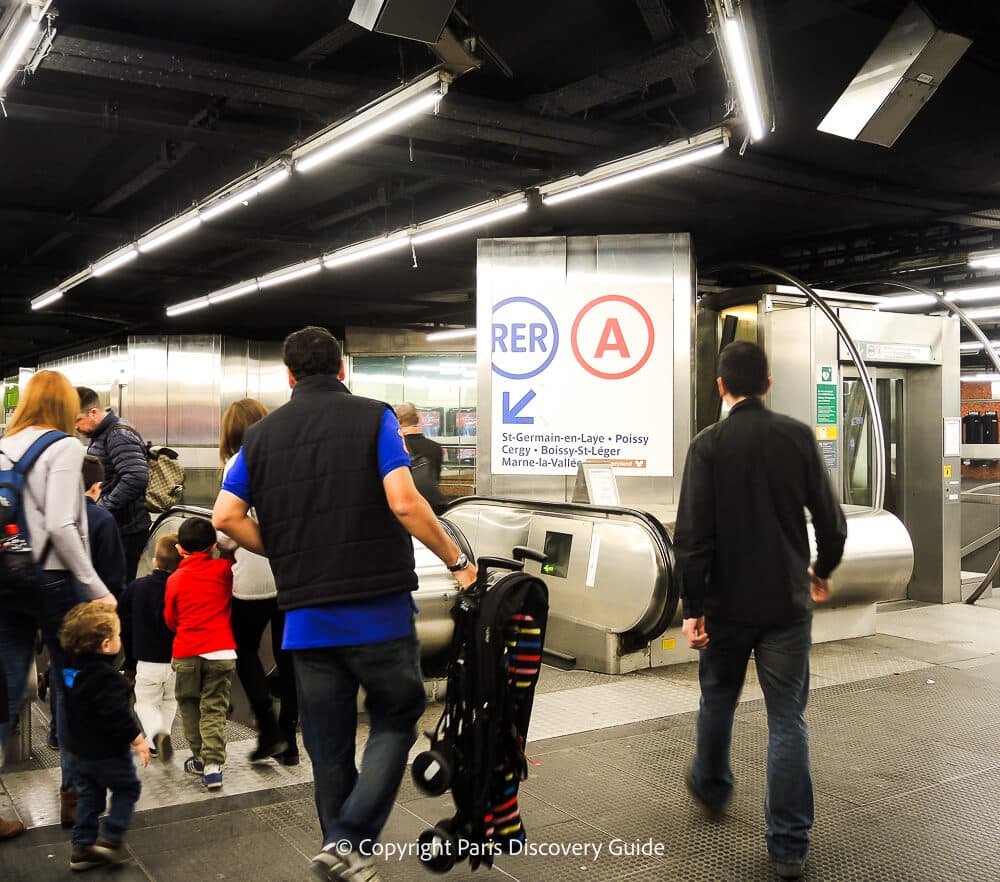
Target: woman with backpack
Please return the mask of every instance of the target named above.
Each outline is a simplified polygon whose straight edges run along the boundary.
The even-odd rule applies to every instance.
[[[284,613],[278,608],[275,582],[267,559],[239,547],[227,537],[218,543],[225,550],[235,550],[233,573],[232,627],[237,651],[237,672],[258,724],[258,746],[250,755],[251,762],[260,762],[272,757],[284,765],[296,765],[300,761],[297,743],[298,705],[291,655],[281,649],[284,629]],[[247,398],[236,401],[228,407],[222,418],[220,438],[220,454],[225,476],[232,458],[241,448],[245,430],[268,414],[266,407],[256,399]],[[259,649],[264,630],[270,624],[273,655],[278,669],[280,713],[275,717],[270,689],[259,656]]]
[[[15,532],[17,540],[29,542],[34,566],[13,577],[11,543],[0,545],[0,662],[6,674],[7,721],[0,724],[0,742],[5,748],[24,696],[34,648],[35,633],[39,629],[49,653],[53,675],[50,687],[61,693],[64,687],[62,674],[64,655],[57,636],[64,616],[78,601],[91,600],[115,606],[117,602],[93,569],[88,546],[86,510],[80,475],[85,450],[72,434],[79,407],[78,394],[63,374],[44,369],[31,377],[0,443],[0,478],[6,473],[5,483],[12,487],[11,474],[22,459],[30,463],[19,497],[12,500],[22,507],[27,534],[7,526],[4,538]],[[76,792],[72,788],[68,754],[62,751],[61,821],[63,827],[72,826],[75,816]],[[65,701],[58,701],[57,730],[61,742],[65,732]]]

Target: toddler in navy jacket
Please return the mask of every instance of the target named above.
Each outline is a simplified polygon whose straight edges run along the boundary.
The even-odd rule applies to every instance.
[[[79,797],[73,833],[70,869],[80,871],[104,864],[124,862],[128,858],[123,842],[141,791],[130,751],[135,752],[144,766],[148,765],[149,750],[136,719],[129,707],[129,687],[113,663],[121,648],[120,622],[114,610],[101,603],[81,603],[69,611],[60,630],[60,642],[67,654],[68,661],[64,671],[67,718],[67,743],[62,747],[72,753],[71,763]],[[106,806],[109,789],[111,793],[110,809],[105,819],[103,836],[99,837],[99,819]]]

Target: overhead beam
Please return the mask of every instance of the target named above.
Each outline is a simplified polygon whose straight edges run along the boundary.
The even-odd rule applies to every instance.
[[[527,107],[540,113],[557,117],[571,116],[601,105],[620,100],[637,92],[641,92],[656,84],[669,80],[673,81],[678,91],[693,91],[693,72],[711,60],[713,44],[706,36],[677,46],[659,49],[638,61],[618,65],[552,91],[533,96],[526,101]]]
[[[346,21],[314,42],[292,57],[293,62],[311,66],[330,57],[365,33],[364,29],[350,21]]]
[[[634,0],[654,42],[658,44],[672,39],[677,35],[677,30],[670,12],[662,0]]]

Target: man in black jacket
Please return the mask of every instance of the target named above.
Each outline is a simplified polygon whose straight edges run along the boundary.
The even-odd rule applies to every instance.
[[[71,753],[74,779],[80,792],[73,832],[70,869],[78,871],[109,863],[120,863],[129,858],[123,842],[141,789],[130,754],[134,752],[145,767],[148,763],[149,751],[135,717],[129,707],[129,689],[113,663],[121,648],[120,623],[114,610],[104,604],[82,603],[67,612],[60,631],[60,642],[69,660],[63,671],[66,689],[67,743],[62,747]],[[108,790],[112,800],[104,824],[103,836],[99,837],[99,820],[106,807]]]
[[[82,408],[76,419],[76,430],[89,437],[88,453],[97,457],[103,465],[105,476],[102,494],[98,504],[113,515],[120,531],[126,564],[125,582],[135,578],[138,561],[147,538],[151,522],[145,503],[145,496],[149,481],[149,471],[145,448],[136,430],[124,423],[112,408],[102,409],[98,395],[93,389],[77,386]]]
[[[414,404],[408,402],[397,406],[395,411],[406,448],[411,458],[411,466],[415,486],[428,502],[436,514],[441,514],[447,504],[444,496],[440,489],[440,476],[444,454],[444,448],[433,440],[424,436],[421,431],[419,414]]]
[[[765,408],[761,400],[771,385],[765,353],[753,343],[737,341],[724,348],[719,361],[718,391],[731,409],[728,418],[698,434],[689,448],[683,477],[674,541],[684,609],[683,630],[691,648],[700,650],[699,675],[702,694],[698,719],[696,756],[687,777],[688,788],[710,816],[719,817],[731,796],[734,780],[729,760],[733,720],[752,650],[768,714],[769,737],[766,811],[768,851],[778,875],[787,880],[802,876],[813,818],[813,797],[804,709],[808,698],[812,607],[830,597],[832,571],[842,558],[847,523],[832,490],[810,427]],[[811,512],[819,556],[811,568],[805,509]]]
[[[313,871],[324,879],[379,882],[371,851],[390,813],[425,701],[410,593],[417,587],[411,534],[437,555],[464,589],[476,581],[476,569],[444,531],[425,499],[416,491],[395,414],[386,403],[351,395],[345,385],[341,347],[326,328],[307,327],[288,336],[282,354],[293,393],[290,401],[250,427],[226,475],[213,511],[213,524],[247,550],[268,557],[277,587],[279,607],[286,612],[283,645],[293,656],[304,742],[313,762],[315,797],[325,843],[313,862]],[[360,771],[354,766],[358,685],[363,686],[372,727]],[[259,523],[246,515],[253,506]]]

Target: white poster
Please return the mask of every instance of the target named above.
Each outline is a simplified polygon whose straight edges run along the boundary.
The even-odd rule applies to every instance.
[[[599,275],[553,284],[551,275],[537,290],[526,284],[524,277],[498,275],[492,288],[492,472],[509,475],[574,475],[580,462],[608,462],[619,476],[671,476],[673,463],[673,356],[672,290],[670,284],[619,276],[604,282]]]

